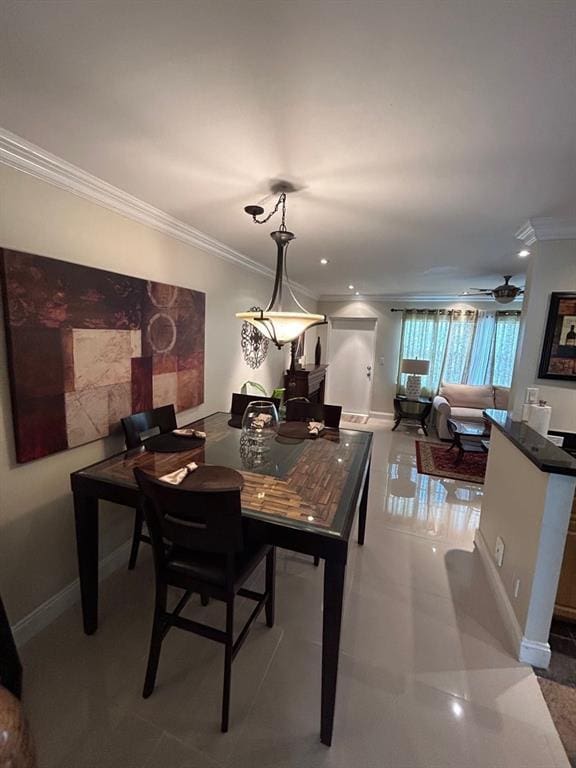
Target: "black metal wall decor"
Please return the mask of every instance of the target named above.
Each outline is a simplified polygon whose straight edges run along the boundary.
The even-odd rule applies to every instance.
[[[259,368],[264,361],[268,353],[269,341],[257,328],[248,321],[243,321],[241,329],[241,343],[242,353],[245,361],[248,366],[253,369]],[[250,312],[260,311],[261,307],[251,307]]]

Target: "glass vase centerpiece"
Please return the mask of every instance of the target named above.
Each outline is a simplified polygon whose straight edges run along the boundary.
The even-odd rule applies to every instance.
[[[246,436],[254,452],[264,452],[269,446],[270,442],[276,435],[278,427],[279,421],[278,413],[275,405],[271,402],[257,400],[252,402],[247,406],[242,419],[242,431]]]

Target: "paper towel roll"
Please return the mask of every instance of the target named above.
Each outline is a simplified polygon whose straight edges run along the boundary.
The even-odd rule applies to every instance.
[[[530,427],[543,436],[547,436],[551,418],[551,406],[529,405],[528,425]]]

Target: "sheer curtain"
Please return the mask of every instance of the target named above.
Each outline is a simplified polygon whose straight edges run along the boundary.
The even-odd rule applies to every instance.
[[[402,335],[400,350],[400,364],[403,358],[430,360],[429,376],[422,377],[422,395],[430,396],[437,391],[444,366],[447,344],[452,318],[451,313],[435,310],[405,310],[403,314]],[[398,393],[404,393],[406,384],[407,375],[399,372],[398,379]]]
[[[513,370],[520,323],[520,311],[434,310],[404,310],[400,351],[400,363],[404,358],[430,360],[429,375],[422,378],[422,395],[434,396],[442,382],[510,386]],[[398,373],[398,393],[404,393],[407,375]]]
[[[493,372],[492,383],[497,386],[504,386],[509,387],[511,383],[514,367],[520,327],[520,317],[519,313],[506,312],[497,313],[496,323],[495,344],[495,356],[493,366]]]

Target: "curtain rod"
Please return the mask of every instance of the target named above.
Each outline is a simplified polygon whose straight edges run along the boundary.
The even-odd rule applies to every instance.
[[[448,314],[457,313],[468,313],[472,314],[477,312],[488,311],[486,310],[454,309],[427,309],[407,308],[403,309],[395,308],[390,308],[391,312],[423,313],[444,313]],[[496,310],[496,314],[503,315],[521,315],[521,310]]]

